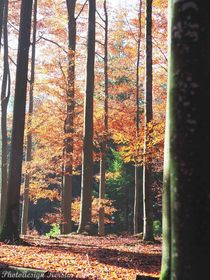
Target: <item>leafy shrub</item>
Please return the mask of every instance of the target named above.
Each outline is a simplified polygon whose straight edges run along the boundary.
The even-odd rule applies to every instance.
[[[159,220],[155,220],[153,223],[153,227],[154,235],[157,236],[161,236],[162,234],[162,226],[160,221]]]
[[[46,233],[46,236],[49,237],[54,237],[60,234],[60,228],[59,224],[52,224],[52,227],[49,233]]]

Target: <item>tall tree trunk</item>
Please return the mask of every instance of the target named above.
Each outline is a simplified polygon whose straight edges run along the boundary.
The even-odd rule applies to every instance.
[[[31,19],[32,11],[32,0],[22,0],[21,9],[19,40],[18,46],[17,67],[16,74],[15,95],[13,117],[12,135],[11,146],[11,152],[9,172],[8,187],[8,198],[6,207],[6,211],[5,220],[1,231],[0,238],[3,241],[18,242],[20,238],[19,237],[18,224],[19,220],[20,190],[22,170],[23,144],[24,135],[25,117],[26,98],[27,86],[28,60],[28,56],[30,44]]]
[[[127,185],[125,185],[124,188],[124,231],[129,231],[130,220],[129,219],[129,197],[130,199],[129,189]]]
[[[164,166],[163,179],[162,202],[162,234],[163,238],[162,247],[162,254],[161,275],[160,280],[170,280],[171,261],[170,256],[171,258],[171,222],[170,193],[170,166],[169,161],[170,163],[169,156],[170,156],[169,149],[169,144],[170,138],[169,131],[170,127],[169,126],[170,122],[169,117],[170,119],[169,112],[169,95],[168,93],[167,100],[166,119],[165,132],[164,155]]]
[[[4,12],[5,4],[5,0],[1,0],[0,3],[0,53],[1,51],[2,38],[3,28],[3,22]]]
[[[96,0],[89,0],[89,18],[88,27],[87,60],[87,66],[86,89],[85,101],[84,124],[84,135],[83,137],[84,141],[83,145],[82,162],[82,172],[81,195],[81,202],[80,221],[79,225],[78,232],[81,232],[85,230],[90,230],[91,224],[92,200],[93,171],[93,103],[94,81],[94,75],[95,53],[95,22]]]
[[[147,164],[147,155],[148,151],[147,147],[148,141],[148,134],[147,127],[148,123],[152,121],[153,117],[152,100],[152,0],[147,0],[146,3],[146,80],[145,91],[146,89],[145,96],[145,131],[144,150],[144,154],[143,179],[143,190],[144,216],[143,218],[144,222],[143,237],[145,241],[149,240],[153,240],[153,211],[152,206],[153,208],[152,201],[152,171],[151,164]]]
[[[143,231],[143,193],[142,189],[141,172],[142,169],[138,164],[139,151],[137,149],[137,152],[136,157],[137,157],[135,165],[135,185],[134,206],[134,217],[133,221],[134,227],[134,235]],[[141,34],[141,17],[142,1],[140,0],[139,7],[139,27],[137,45],[137,55],[136,76],[136,135],[137,139],[139,137],[140,115],[139,101],[140,85],[139,76],[140,56]]]
[[[68,0],[66,1],[68,12],[68,35],[69,41],[68,46],[69,50],[68,57],[69,64],[68,69],[67,94],[67,114],[64,126],[64,132],[68,135],[65,139],[64,144],[65,144],[64,153],[64,177],[62,194],[61,211],[62,217],[64,221],[61,226],[61,233],[66,234],[72,231],[71,213],[73,178],[72,170],[73,156],[73,137],[74,115],[74,111],[75,103],[74,105],[75,83],[75,59],[76,37],[76,25],[75,12],[76,0]]]
[[[1,165],[1,186],[0,209],[0,228],[3,224],[5,213],[6,202],[7,190],[7,171],[8,165],[7,154],[8,150],[7,135],[7,113],[8,105],[10,94],[11,81],[10,80],[10,74],[8,54],[8,32],[7,28],[8,16],[8,0],[4,1],[3,25],[3,40],[4,44],[3,49],[4,47],[3,70],[3,75],[1,91],[1,158],[2,156]]]
[[[162,254],[161,271],[160,280],[170,280],[171,266],[171,213],[170,180],[170,158],[169,160],[170,154],[170,99],[170,71],[169,70],[168,75],[168,84],[167,95],[166,116],[165,131],[164,152],[164,156],[163,179],[162,202],[162,238],[163,236],[162,245]],[[171,36],[170,32],[171,28],[171,22],[170,15],[168,15],[168,33],[169,33],[168,37],[169,43],[171,40]],[[169,56],[168,64],[170,67],[171,61],[171,50],[169,47],[169,53],[168,58]]]
[[[29,90],[29,108],[28,113],[29,117],[27,127],[28,125],[29,131],[27,132],[26,155],[26,164],[29,164],[32,159],[32,135],[30,129],[32,120],[33,110],[33,94],[34,90],[35,72],[35,67],[36,45],[37,23],[37,0],[34,0],[33,9],[33,35],[32,48],[31,69],[30,87]],[[29,194],[30,176],[30,172],[26,171],[25,178],[25,179],[22,210],[21,229],[21,234],[26,234],[27,230],[28,217],[29,203]]]
[[[210,55],[209,51],[210,45],[210,31],[209,16],[210,10],[209,6],[197,0],[187,2],[185,1],[175,1],[171,2],[172,11],[171,44],[170,91],[170,121],[171,119],[170,132],[171,137],[170,142],[171,201],[171,209],[172,229],[171,244],[172,248],[171,257],[171,275],[173,275],[173,279],[205,279],[209,273],[210,251],[210,201],[209,166],[208,164],[210,156],[210,136],[209,132],[210,128],[210,81],[209,77],[210,69]]]
[[[106,183],[105,174],[106,167],[105,164],[105,156],[104,152],[101,152],[100,165],[100,176],[99,193],[99,198],[100,200],[105,198],[105,181]],[[101,237],[102,236],[105,234],[105,228],[104,219],[105,215],[104,213],[104,209],[103,205],[100,205],[99,210],[99,216],[98,229],[98,233]]]
[[[105,19],[104,21],[105,25],[104,32],[105,30],[104,47],[104,124],[105,136],[104,143],[102,143],[101,148],[100,170],[100,176],[99,195],[99,199],[104,199],[105,197],[106,177],[105,178],[106,168],[106,162],[105,164],[106,156],[107,143],[108,125],[108,17],[107,6],[107,2],[108,1],[104,0],[104,11]],[[100,205],[99,212],[99,216],[98,231],[99,235],[103,235],[105,234],[104,215],[104,207]]]

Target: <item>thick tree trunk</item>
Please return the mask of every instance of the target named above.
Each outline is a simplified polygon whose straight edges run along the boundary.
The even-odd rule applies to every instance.
[[[107,137],[108,129],[108,19],[107,4],[106,0],[104,2],[104,9],[105,19],[104,24],[105,22],[105,27],[104,32],[105,30],[104,49],[104,129],[106,133],[106,137]],[[106,170],[106,155],[107,143],[106,139],[103,140],[105,140],[101,147],[100,171],[100,176],[99,195],[99,199],[104,199],[105,197],[106,177],[105,178]],[[104,207],[100,205],[99,212],[99,218],[98,231],[99,235],[103,235],[105,234],[104,215]]]
[[[152,0],[147,0],[146,3],[146,82],[145,89],[146,87],[145,100],[145,132],[144,149],[144,153],[145,157],[143,169],[143,189],[144,217],[143,216],[144,223],[144,227],[143,231],[144,237],[143,237],[145,241],[153,240],[153,221],[152,188],[152,169],[150,164],[148,164],[146,159],[148,150],[147,148],[148,140],[147,124],[153,119],[152,102]]]
[[[69,63],[68,70],[67,93],[67,113],[65,122],[64,127],[64,132],[68,135],[65,139],[64,144],[65,144],[64,153],[64,177],[62,195],[61,208],[61,212],[63,220],[61,227],[61,233],[66,234],[72,231],[71,213],[73,178],[72,170],[73,158],[73,142],[74,110],[75,104],[74,100],[75,90],[75,59],[76,37],[76,25],[75,12],[76,0],[67,0],[66,5],[67,3],[68,15],[68,34],[69,42],[68,46],[69,50],[69,54],[68,59]]]
[[[209,18],[210,10],[209,5],[197,0],[190,1],[175,1],[171,2],[172,7],[171,48],[170,91],[170,118],[171,122],[170,129],[170,152],[171,194],[172,204],[171,209],[172,229],[171,244],[172,248],[171,257],[171,279],[185,279],[183,280],[205,279],[209,273],[210,253],[210,187],[209,180],[210,136],[210,81],[209,77],[210,69],[210,35],[210,22]]]
[[[167,223],[171,225],[171,235],[169,235],[170,245],[168,241],[168,236],[164,236],[163,246],[165,246],[163,253],[166,252],[165,257],[163,254],[163,264],[161,274],[161,280],[176,279],[190,280],[205,279],[209,273],[210,251],[210,209],[209,196],[210,192],[209,179],[209,168],[208,163],[210,156],[210,135],[208,132],[210,128],[210,113],[209,109],[210,105],[210,81],[209,77],[210,67],[210,37],[206,35],[210,33],[209,16],[210,10],[209,6],[201,2],[196,0],[192,1],[170,1],[171,19],[170,31],[171,39],[169,85],[168,97],[170,118],[170,130],[169,167],[165,165],[165,174],[167,175],[168,167],[170,172],[170,199],[163,196],[170,204],[167,216],[169,216]],[[169,268],[169,272],[164,278],[164,273]],[[169,263],[168,257],[170,260],[171,267],[166,263]],[[172,248],[167,249],[167,246]]]
[[[3,75],[1,91],[1,186],[0,209],[0,228],[3,224],[5,213],[6,202],[7,190],[7,170],[8,166],[7,153],[8,148],[7,137],[7,111],[10,94],[10,88],[11,84],[10,79],[10,74],[8,52],[8,32],[7,28],[8,16],[8,0],[5,0],[4,3],[3,23],[3,40],[4,44],[3,46],[4,50],[3,67]]]
[[[142,168],[138,166],[137,162],[135,165],[135,185],[134,206],[134,217],[133,221],[134,227],[134,235],[143,231],[143,193],[142,189],[141,172]],[[139,137],[140,116],[139,100],[140,96],[139,95],[140,91],[139,78],[140,55],[141,35],[141,15],[142,1],[140,0],[139,9],[139,28],[137,46],[137,55],[136,76],[136,137]],[[139,152],[137,149],[136,159],[137,161],[138,162]]]
[[[81,232],[85,230],[89,231],[91,226],[92,198],[93,171],[93,103],[94,81],[94,75],[95,53],[95,18],[96,4],[95,0],[89,0],[89,12],[88,35],[87,67],[86,88],[85,102],[84,123],[84,138],[82,158],[82,172],[81,195],[81,202],[80,221],[79,225],[78,232]]]
[[[33,94],[34,90],[35,72],[35,68],[36,46],[37,24],[37,0],[34,0],[33,7],[33,35],[32,48],[31,69],[30,87],[29,90],[29,108],[28,113],[29,117],[27,127],[28,125],[29,131],[27,132],[26,153],[26,164],[30,163],[32,159],[32,135],[30,129],[32,120],[33,110]],[[21,234],[25,235],[27,231],[28,216],[29,206],[29,194],[30,176],[30,172],[26,172],[25,176],[23,200],[22,210],[21,227]]]
[[[32,0],[23,0],[21,6],[21,16],[20,21],[19,42],[18,47],[17,66],[16,75],[15,94],[12,131],[11,152],[9,173],[8,186],[8,198],[6,207],[6,211],[5,220],[3,225],[3,229],[1,230],[0,239],[4,241],[8,240],[11,242],[15,242],[19,241],[19,233],[18,229],[19,217],[20,195],[21,175],[22,168],[23,146],[25,119],[26,96],[27,88],[28,58],[30,43],[31,19],[32,11]]]
[[[169,131],[170,127],[169,106],[169,95],[168,93],[167,100],[166,118],[165,133],[164,156],[164,166],[163,179],[162,202],[162,234],[163,238],[162,245],[162,254],[161,275],[160,280],[170,280],[171,262],[171,216],[170,200],[171,202],[170,195],[170,170],[169,161],[170,163],[169,156],[170,156],[169,149],[169,144],[170,138]]]
[[[164,156],[163,179],[162,202],[162,238],[163,236],[162,245],[162,256],[161,271],[160,280],[170,280],[171,268],[171,200],[170,193],[171,195],[170,184],[170,137],[170,85],[170,70],[169,68],[168,77],[167,102],[166,109],[165,137],[164,146]],[[168,39],[170,43],[171,37],[170,31],[171,29],[171,23],[170,12],[168,18],[168,34],[169,32]],[[169,48],[169,55],[168,64],[170,67],[171,61],[171,48]]]

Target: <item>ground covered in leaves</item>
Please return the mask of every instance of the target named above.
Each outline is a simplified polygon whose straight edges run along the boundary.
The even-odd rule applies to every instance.
[[[107,279],[130,280],[135,280],[137,274],[143,275],[158,276],[160,271],[161,253],[161,244],[144,244],[138,237],[132,236],[125,236],[109,235],[105,237],[74,235],[62,236],[55,239],[51,239],[47,237],[31,236],[27,236],[23,239],[31,244],[31,246],[18,246],[8,245],[1,243],[0,254],[0,265],[7,264],[20,267],[40,269],[56,273],[62,273],[64,279],[92,279],[103,280]]]

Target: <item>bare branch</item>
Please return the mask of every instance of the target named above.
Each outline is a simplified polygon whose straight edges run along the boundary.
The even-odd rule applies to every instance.
[[[63,76],[64,82],[65,80],[66,90],[68,88],[68,84],[66,75],[64,71],[60,61],[58,61],[58,64],[60,69]]]
[[[129,28],[131,33],[134,40],[138,43],[138,40],[135,35],[133,31],[127,18],[125,14],[124,13],[124,17],[127,24]]]
[[[104,46],[104,43],[100,42],[102,41],[96,40],[95,39],[96,43],[97,43],[103,46]]]
[[[103,19],[103,18],[100,14],[96,8],[96,12],[101,20],[105,23],[105,19]]]
[[[155,45],[159,50],[163,56],[166,62],[168,62],[168,60],[165,54],[161,48],[161,46],[160,48],[157,41],[153,36],[152,38],[153,40]]]
[[[95,54],[100,57],[100,58],[104,60],[105,58],[100,54],[96,52]]]
[[[87,5],[88,0],[86,0],[78,14],[75,18],[75,20],[77,20],[83,11],[85,7],[86,3]]]
[[[105,30],[105,27],[101,24],[98,22],[95,23],[98,24],[101,28]]]
[[[8,21],[8,25],[12,27],[15,31],[19,32],[19,29],[12,23]]]
[[[51,43],[55,45],[67,54],[69,53],[65,50],[65,48],[61,46],[61,45],[54,41],[45,37],[41,36],[40,35],[40,39],[42,39]]]

